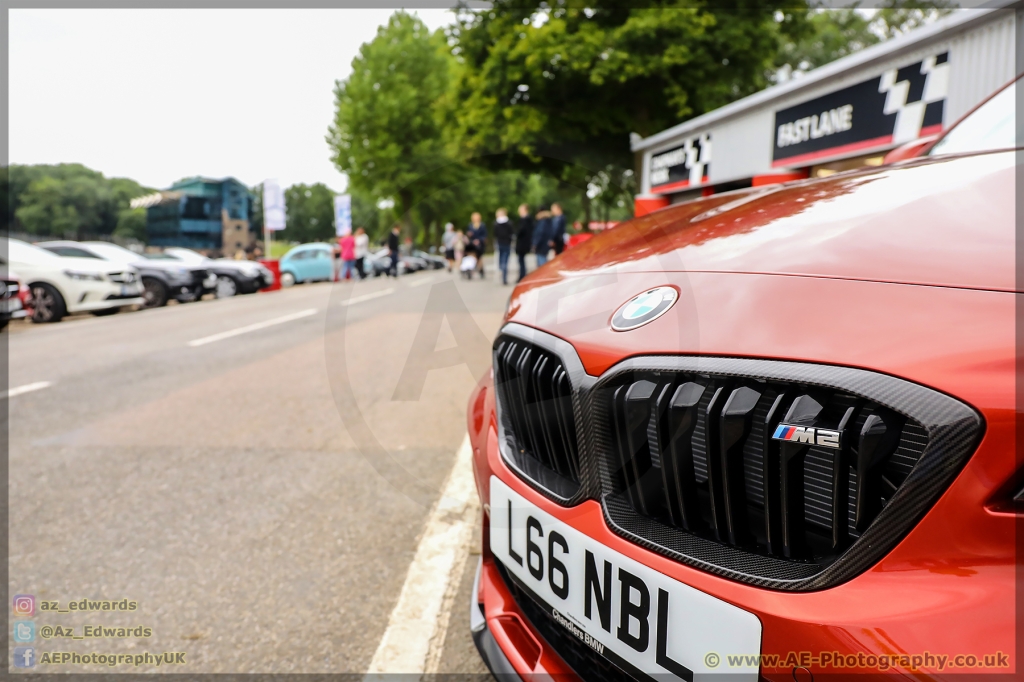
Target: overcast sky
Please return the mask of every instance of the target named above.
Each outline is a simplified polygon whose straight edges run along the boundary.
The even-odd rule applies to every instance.
[[[164,188],[185,176],[236,177],[250,186],[275,177],[285,185],[319,182],[341,192],[346,180],[331,164],[325,136],[333,115],[333,83],[348,76],[360,45],[371,39],[394,10],[380,9],[291,10],[273,9],[197,10],[176,9],[44,10],[11,9],[9,27],[9,162],[26,164],[78,162],[111,176],[132,178],[149,187]],[[451,22],[451,12],[439,9],[420,9],[415,11],[432,30]]]

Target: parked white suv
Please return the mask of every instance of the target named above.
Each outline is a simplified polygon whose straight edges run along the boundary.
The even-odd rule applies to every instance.
[[[136,268],[94,259],[61,257],[43,249],[15,239],[6,239],[7,260],[13,270],[17,271],[31,291],[34,322],[56,322],[69,313],[90,312],[96,315],[114,314],[124,307],[143,304],[141,281]]]

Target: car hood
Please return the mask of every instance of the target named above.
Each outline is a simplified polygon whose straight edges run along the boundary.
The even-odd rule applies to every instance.
[[[63,272],[68,270],[91,273],[102,273],[119,272],[137,269],[129,265],[91,258],[73,257],[58,257],[54,259],[36,263],[30,263],[14,262],[17,268],[28,271],[43,272]]]
[[[205,267],[232,270],[248,273],[254,273],[261,270],[261,264],[251,261],[242,261],[230,259],[217,259],[208,261]]]
[[[140,270],[146,270],[177,273],[181,271],[185,271],[189,272],[205,270],[207,267],[199,264],[191,264],[180,262],[145,259],[131,262],[132,266]]]
[[[1015,353],[1014,291],[1014,153],[906,162],[898,167],[872,169],[779,187],[713,197],[668,208],[628,222],[568,250],[527,277],[513,290],[505,321],[548,332],[571,343],[588,373],[596,377],[624,358],[640,355],[683,354],[768,358],[859,367],[898,376],[951,393],[979,406],[1014,383],[985,388],[978,376],[1012,376]],[[610,327],[614,312],[635,296],[660,285],[676,289],[679,299],[665,314],[631,331],[619,332]]]
[[[575,247],[536,272],[534,281],[613,272],[689,272],[740,273],[844,279],[976,289],[1014,291],[1014,152],[915,160],[899,165],[836,175],[828,178],[718,195],[667,208],[625,223]]]

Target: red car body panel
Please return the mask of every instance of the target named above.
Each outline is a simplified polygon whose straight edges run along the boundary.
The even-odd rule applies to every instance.
[[[589,241],[535,275],[550,280],[593,273],[658,272],[674,271],[751,273],[838,278],[1013,291],[1015,287],[1013,245],[1007,243],[1006,206],[992,201],[992,196],[1012,197],[1015,178],[1013,153],[997,153],[956,158],[922,159],[897,168],[870,169],[826,178],[715,196],[664,209],[622,224],[610,232],[616,236]]]
[[[934,134],[925,136],[904,144],[888,152],[883,159],[883,165],[889,165],[897,162],[919,157],[927,153],[939,138],[941,134]]]
[[[853,366],[900,377],[954,396],[977,410],[985,422],[984,437],[960,474],[919,523],[871,569],[840,585],[815,592],[785,593],[743,584],[687,566],[627,541],[610,530],[596,500],[566,508],[553,503],[518,478],[498,454],[493,379],[483,379],[472,397],[469,422],[479,494],[487,504],[492,474],[540,508],[609,547],[671,577],[756,614],[763,626],[762,654],[786,657],[792,652],[863,654],[1008,655],[1009,666],[990,670],[922,666],[917,670],[879,670],[870,676],[951,679],[969,672],[1015,673],[1015,528],[1018,522],[1010,498],[1020,484],[1015,444],[1015,385],[1014,156],[1013,152],[912,162],[782,187],[713,197],[661,210],[624,224],[573,249],[527,278],[513,293],[506,320],[544,330],[573,344],[588,374],[599,375],[623,359],[639,355],[682,354],[764,358]],[[637,330],[616,333],[608,324],[614,311],[634,295],[663,284],[677,287],[680,299],[668,313]],[[493,631],[506,616],[526,623],[497,574],[485,538],[480,597]],[[541,651],[529,666],[521,657],[518,673],[568,671],[527,624]],[[797,666],[789,664],[761,670],[768,680],[793,680],[794,666],[816,674],[837,674],[808,660]],[[509,638],[501,645],[506,654],[516,649]]]

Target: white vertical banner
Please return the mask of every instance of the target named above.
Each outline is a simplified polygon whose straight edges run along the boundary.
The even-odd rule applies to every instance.
[[[339,237],[349,235],[352,231],[351,196],[347,194],[334,195],[334,210],[336,233]]]
[[[269,231],[278,231],[286,228],[286,212],[284,191],[276,179],[268,179],[263,182],[263,209],[265,229]]]

